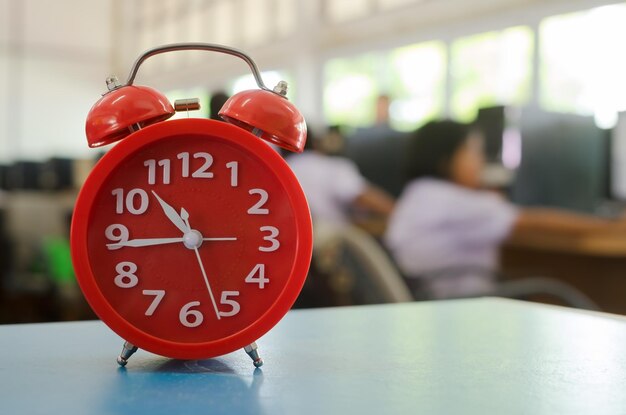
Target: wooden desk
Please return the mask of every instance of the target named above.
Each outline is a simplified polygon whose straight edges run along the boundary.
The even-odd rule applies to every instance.
[[[257,414],[539,414],[626,414],[626,320],[616,316],[499,299],[477,299],[440,302],[291,311],[282,322],[258,342],[266,366],[256,371],[243,351],[207,361],[175,361],[139,351],[124,369],[114,363],[122,341],[100,322],[59,323],[0,326],[0,401],[3,414]]]
[[[597,303],[603,311],[626,315],[626,237],[622,234],[610,234],[578,236],[564,235],[535,234],[520,236],[506,243],[501,250],[501,266],[504,275],[512,279],[534,276],[550,277],[567,283],[579,289]]]
[[[622,258],[626,259],[626,234],[622,232],[618,233],[605,233],[578,235],[533,232],[522,235],[517,235],[505,244],[505,248],[529,249],[552,253],[562,253],[585,256],[591,256],[609,258]]]

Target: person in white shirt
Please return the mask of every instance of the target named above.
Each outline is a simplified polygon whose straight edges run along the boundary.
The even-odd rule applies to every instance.
[[[368,183],[366,179],[362,177],[356,165],[349,159],[338,156],[328,155],[321,151],[324,147],[318,139],[309,131],[305,151],[301,154],[290,155],[286,160],[296,175],[306,195],[314,222],[321,222],[332,225],[344,225],[350,222],[349,211],[355,207],[381,215],[386,218],[393,210],[394,200],[384,192]]]
[[[625,227],[623,223],[553,209],[533,208],[518,208],[494,193],[480,190],[482,171],[484,167],[483,137],[467,125],[450,121],[433,121],[420,128],[411,138],[407,152],[407,172],[409,180],[402,193],[390,218],[384,240],[388,248],[404,275],[430,298],[464,297],[492,293],[495,289],[494,273],[497,269],[498,248],[503,241],[517,232],[569,232],[573,233],[607,231],[616,226],[623,231]]]

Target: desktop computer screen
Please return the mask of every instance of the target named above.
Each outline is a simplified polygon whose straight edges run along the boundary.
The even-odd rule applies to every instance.
[[[517,204],[527,206],[547,206],[567,209],[596,214],[598,207],[609,196],[609,133],[605,130],[599,129],[595,124],[593,118],[570,114],[550,113],[537,110],[526,110],[522,113],[521,124],[521,136],[522,146],[521,163],[511,190],[511,198]]]
[[[626,113],[623,112],[619,114],[618,121],[611,134],[611,170],[611,198],[626,202]]]
[[[507,126],[507,119],[506,108],[503,106],[497,106],[495,107],[487,107],[479,109],[476,117],[475,124],[480,130],[484,137],[485,153],[487,161],[493,163],[501,163],[504,131]]]

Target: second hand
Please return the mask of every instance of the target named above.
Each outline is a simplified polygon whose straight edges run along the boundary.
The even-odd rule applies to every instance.
[[[198,261],[204,280],[212,302],[216,315],[216,316],[219,321],[221,319],[213,293],[202,261],[197,247],[193,247],[194,251]],[[188,212],[183,208],[180,215],[188,229],[190,232],[191,228],[188,220],[189,216]]]
[[[220,320],[221,318],[219,314],[219,310],[218,310],[214,296],[211,289],[210,284],[203,265],[199,252],[197,248],[194,248],[195,253],[201,269],[203,277],[211,299],[216,315],[217,319]]]

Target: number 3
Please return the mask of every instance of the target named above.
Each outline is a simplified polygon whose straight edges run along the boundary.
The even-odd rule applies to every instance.
[[[280,242],[275,238],[279,235],[279,231],[276,227],[270,226],[264,226],[260,227],[260,232],[268,232],[271,234],[263,237],[264,240],[271,242],[271,246],[259,246],[258,250],[262,252],[272,252],[276,250],[280,247]]]

